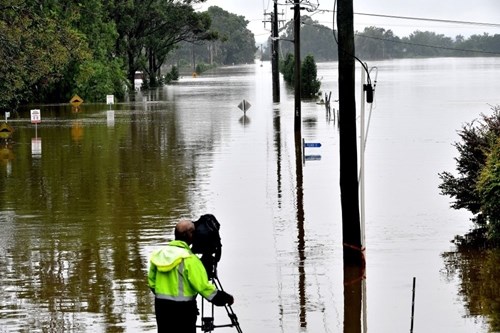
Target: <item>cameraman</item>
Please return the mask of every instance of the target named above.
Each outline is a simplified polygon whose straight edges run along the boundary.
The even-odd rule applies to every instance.
[[[153,252],[150,259],[150,266],[148,276],[148,284],[155,295],[155,309],[158,332],[196,333],[196,323],[198,312],[196,298],[198,293],[217,306],[231,305],[234,300],[232,296],[225,292],[217,289],[208,279],[207,273],[201,261],[190,249],[195,229],[194,223],[188,220],[182,220],[175,226],[175,240],[170,242],[167,246]]]

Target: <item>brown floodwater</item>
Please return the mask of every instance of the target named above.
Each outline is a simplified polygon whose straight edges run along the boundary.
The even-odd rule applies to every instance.
[[[155,332],[153,298],[146,281],[149,252],[173,238],[173,227],[180,218],[196,219],[204,213],[213,213],[221,224],[222,258],[218,266],[220,282],[236,298],[233,307],[243,332],[399,332],[411,330],[412,282],[416,277],[414,332],[500,332],[499,251],[457,251],[450,239],[471,229],[469,212],[450,210],[449,198],[439,195],[439,172],[455,170],[457,130],[500,102],[500,58],[475,58],[471,59],[429,59],[382,61],[368,65],[378,67],[378,79],[366,146],[366,271],[353,274],[366,276],[358,288],[344,282],[342,254],[337,122],[326,116],[324,106],[312,101],[302,102],[302,135],[305,142],[321,143],[321,147],[303,149],[304,161],[297,162],[293,126],[294,98],[289,88],[281,81],[281,103],[272,103],[271,67],[268,62],[221,68],[196,78],[184,77],[177,83],[158,90],[138,93],[130,100],[111,105],[83,103],[77,113],[68,105],[33,105],[11,115],[8,123],[15,128],[11,141],[0,149],[0,332]],[[337,64],[321,62],[317,67],[323,90],[337,99]],[[215,313],[215,324],[229,324],[228,315],[220,309]],[[30,122],[30,109],[40,109],[41,123],[35,125]],[[237,107],[244,98],[252,105],[245,114]],[[218,328],[214,331],[229,332],[235,328]]]

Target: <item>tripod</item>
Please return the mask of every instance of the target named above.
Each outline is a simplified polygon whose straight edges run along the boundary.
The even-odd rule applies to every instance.
[[[231,322],[230,324],[218,325],[214,325],[214,304],[211,304],[211,311],[210,316],[205,316],[205,312],[204,305],[205,301],[206,300],[202,299],[201,308],[201,317],[202,325],[196,327],[201,327],[203,332],[212,332],[215,328],[226,327],[235,327],[238,333],[242,333],[237,317],[230,305],[224,305],[227,314]],[[223,291],[223,289],[219,279],[218,279],[215,268],[211,278],[211,280],[217,289]]]

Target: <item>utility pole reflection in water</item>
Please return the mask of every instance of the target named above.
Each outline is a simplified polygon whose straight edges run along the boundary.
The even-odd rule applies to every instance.
[[[298,267],[299,275],[299,293],[300,311],[299,315],[300,319],[300,324],[303,328],[307,327],[306,312],[305,278],[305,245],[304,216],[303,184],[303,153],[301,133],[300,131],[295,131],[295,144],[296,166],[296,187],[297,221],[298,236],[297,237],[297,244],[299,259]]]
[[[279,209],[281,207],[282,190],[281,171],[281,159],[282,155],[281,148],[281,120],[279,107],[274,109],[273,121],[274,139],[274,143],[276,151],[277,171],[277,193],[278,197],[277,200]]]
[[[362,333],[362,324],[361,318],[362,308],[363,290],[362,285],[364,282],[364,268],[356,265],[344,265],[344,333]]]

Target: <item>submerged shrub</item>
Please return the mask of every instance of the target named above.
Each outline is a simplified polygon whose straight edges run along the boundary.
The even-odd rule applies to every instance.
[[[471,212],[474,216],[472,220],[475,224],[474,235],[481,231],[489,243],[493,245],[500,245],[500,105],[492,108],[493,114],[489,116],[483,114],[481,118],[465,125],[458,133],[462,141],[454,143],[460,155],[456,158],[458,177],[448,172],[439,173],[442,182],[439,186],[442,195],[450,196],[454,200],[450,206],[455,209],[465,209]]]

